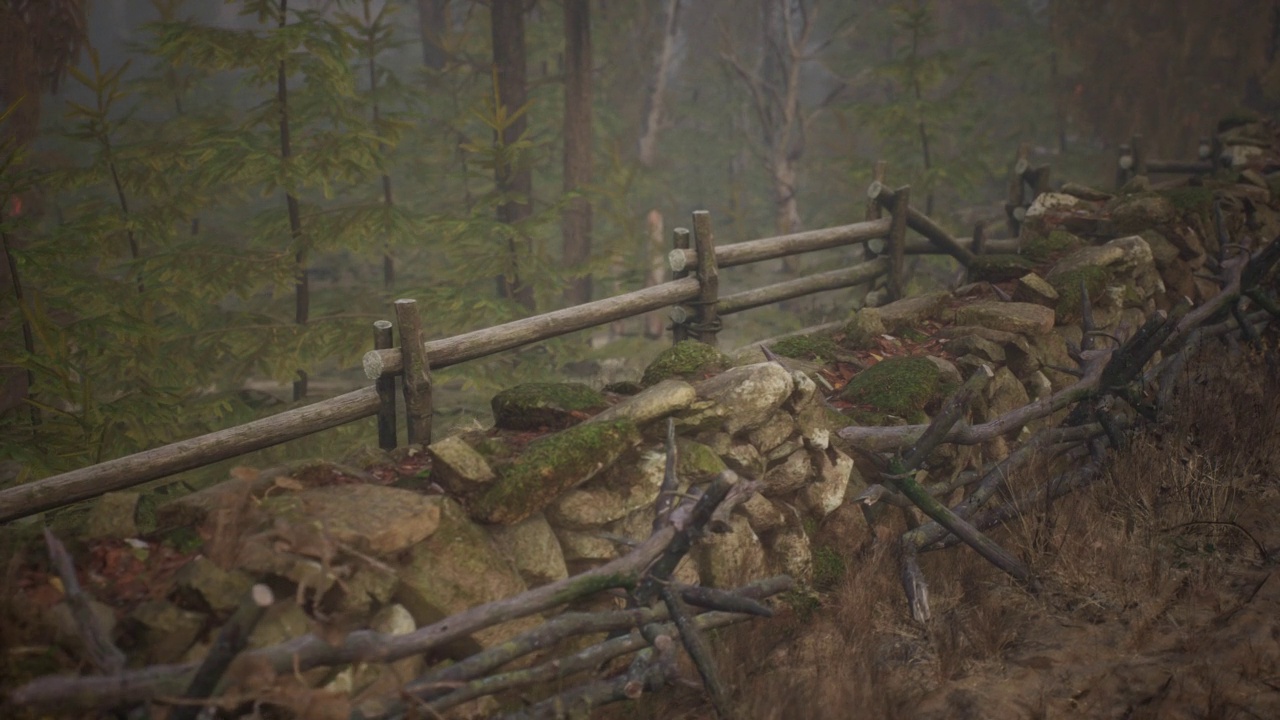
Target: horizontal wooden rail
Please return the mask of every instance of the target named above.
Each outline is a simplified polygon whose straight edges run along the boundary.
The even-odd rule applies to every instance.
[[[780,236],[765,238],[718,246],[715,253],[717,265],[720,269],[774,259],[797,254],[850,245],[884,237],[888,232],[890,219],[880,219]],[[689,271],[697,268],[697,255],[693,249],[675,249],[668,256],[668,263],[673,272]]]
[[[688,277],[636,291],[443,339],[428,341],[425,345],[431,368],[438,369],[542,340],[660,309],[697,298],[700,288],[697,277]],[[372,350],[364,355],[363,364],[366,376],[371,379],[401,372],[404,366],[400,348]]]
[[[245,424],[69,472],[30,482],[0,491],[0,523],[103,494],[275,445],[376,414],[380,405],[376,389],[371,386]]]
[[[883,257],[847,268],[837,269],[734,294],[720,299],[716,306],[720,315],[727,315],[789,299],[814,293],[848,287],[867,282],[889,271],[889,259]]]

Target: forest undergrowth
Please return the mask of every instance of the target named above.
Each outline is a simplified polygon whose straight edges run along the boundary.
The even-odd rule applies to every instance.
[[[934,588],[935,614],[928,624],[912,623],[899,582],[893,542],[902,527],[868,536],[858,508],[847,504],[827,518],[814,541],[847,550],[843,574],[811,604],[795,603],[779,619],[730,629],[717,636],[719,664],[736,700],[734,718],[973,718],[1140,717],[1237,718],[1280,717],[1280,579],[1272,578],[1280,551],[1280,414],[1280,370],[1273,347],[1269,354],[1209,348],[1184,375],[1175,401],[1157,422],[1138,431],[1125,449],[1111,452],[1106,470],[1093,484],[1012,522],[993,536],[1029,564],[1042,580],[1044,592],[1032,597],[966,547],[955,547],[922,556],[922,567]],[[651,698],[608,718],[709,718],[715,715],[693,692],[678,698]],[[1053,460],[1044,458],[1009,479],[1006,492],[1015,495],[1050,470]]]

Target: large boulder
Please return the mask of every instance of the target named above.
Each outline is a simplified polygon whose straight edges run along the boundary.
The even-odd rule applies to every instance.
[[[641,384],[647,387],[669,378],[696,380],[724,370],[731,365],[731,358],[710,345],[692,340],[684,340],[665,350],[646,368],[642,376]]]

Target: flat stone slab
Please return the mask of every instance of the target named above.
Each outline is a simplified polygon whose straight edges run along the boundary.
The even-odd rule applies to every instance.
[[[308,488],[296,493],[272,497],[263,503],[263,509],[272,515],[293,522],[304,522],[318,526],[335,540],[363,552],[375,555],[389,555],[413,546],[436,532],[440,518],[439,498],[432,498],[407,490],[379,485],[345,484]]]
[[[1044,306],[1028,303],[990,301],[981,301],[957,309],[956,316],[957,322],[964,325],[977,325],[1006,332],[1036,335],[1050,332],[1055,325],[1055,311]]]

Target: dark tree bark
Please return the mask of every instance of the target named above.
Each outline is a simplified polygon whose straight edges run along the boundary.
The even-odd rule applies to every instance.
[[[498,103],[510,115],[524,107],[527,101],[527,76],[524,20],[525,0],[491,0],[491,30],[493,61]],[[530,165],[504,152],[499,155],[506,160],[495,163],[495,181],[498,192],[510,198],[497,207],[497,220],[512,227],[531,216],[532,174]],[[534,310],[534,298],[531,286],[521,282],[519,243],[524,242],[528,248],[529,239],[518,237],[514,228],[508,239],[509,270],[496,278],[499,297],[515,299],[530,310]],[[522,114],[505,126],[494,142],[501,148],[510,147],[527,131],[527,118]]]
[[[581,191],[592,180],[592,49],[591,45],[589,0],[564,0],[565,64],[565,91],[563,181],[565,194]],[[587,198],[579,196],[569,200],[562,213],[563,261],[571,272],[581,272],[591,253],[592,208]],[[592,295],[592,277],[588,274],[573,277],[565,291],[565,301],[569,306],[589,302]]]
[[[424,65],[431,70],[440,70],[445,66],[448,59],[442,40],[449,28],[448,0],[417,0],[419,15],[419,30],[422,47]]]

